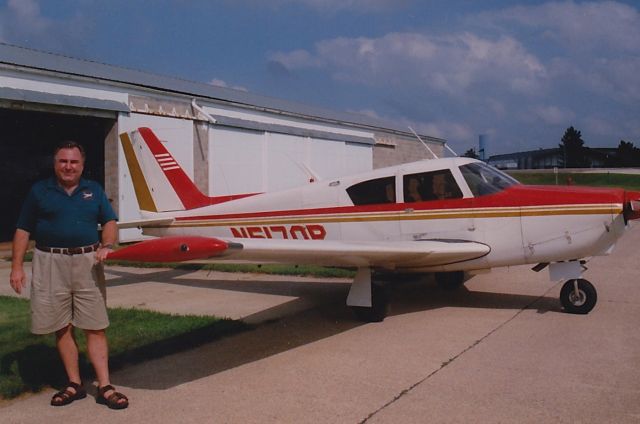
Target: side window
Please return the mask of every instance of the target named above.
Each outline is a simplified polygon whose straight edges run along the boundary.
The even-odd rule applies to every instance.
[[[365,181],[354,185],[350,187],[346,190],[355,206],[362,205],[392,203],[396,203],[395,194],[395,177],[392,176]]]
[[[408,174],[403,177],[404,199],[405,203],[435,200],[462,198],[462,193],[449,169],[430,172],[413,174]]]

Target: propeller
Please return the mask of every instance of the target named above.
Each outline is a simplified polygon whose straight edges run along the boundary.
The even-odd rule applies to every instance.
[[[640,218],[640,191],[625,191],[624,208],[623,216],[624,214],[625,223],[631,220]]]

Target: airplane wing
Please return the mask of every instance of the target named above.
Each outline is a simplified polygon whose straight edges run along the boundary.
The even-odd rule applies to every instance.
[[[379,242],[352,242],[309,240],[237,239],[222,239],[192,236],[178,236],[148,240],[124,248],[110,254],[108,259],[114,259],[153,262],[170,262],[203,259],[228,259],[258,262],[275,262],[297,264],[311,264],[335,266],[372,267],[396,268],[437,266],[479,258],[489,253],[490,246],[477,242],[460,240],[434,240]]]

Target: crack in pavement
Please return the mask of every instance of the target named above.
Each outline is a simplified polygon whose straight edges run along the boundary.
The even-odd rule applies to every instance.
[[[561,281],[548,289],[540,296],[526,305],[518,311],[511,317],[493,329],[485,335],[448,360],[442,363],[440,367],[429,374],[425,377],[398,393],[394,398],[371,413],[365,418],[358,423],[360,424],[364,424],[380,412],[396,402],[420,385],[432,377],[452,363],[495,333],[511,322],[526,310],[531,308],[534,304],[543,299],[546,295],[560,284],[565,282]]]

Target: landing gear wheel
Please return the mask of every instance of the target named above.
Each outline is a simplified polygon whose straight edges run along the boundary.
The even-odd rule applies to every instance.
[[[465,276],[464,271],[454,271],[452,272],[443,272],[435,273],[435,279],[437,284],[440,289],[447,291],[452,291],[456,290],[461,287],[464,283]]]
[[[588,281],[584,279],[574,279],[566,282],[563,286],[560,293],[560,300],[565,312],[576,314],[588,314],[593,308],[597,301],[597,292],[594,286]]]
[[[365,322],[380,322],[384,320],[388,312],[388,308],[389,294],[387,288],[383,285],[374,283],[372,286],[372,306],[370,307],[353,306],[351,307],[358,320]]]

